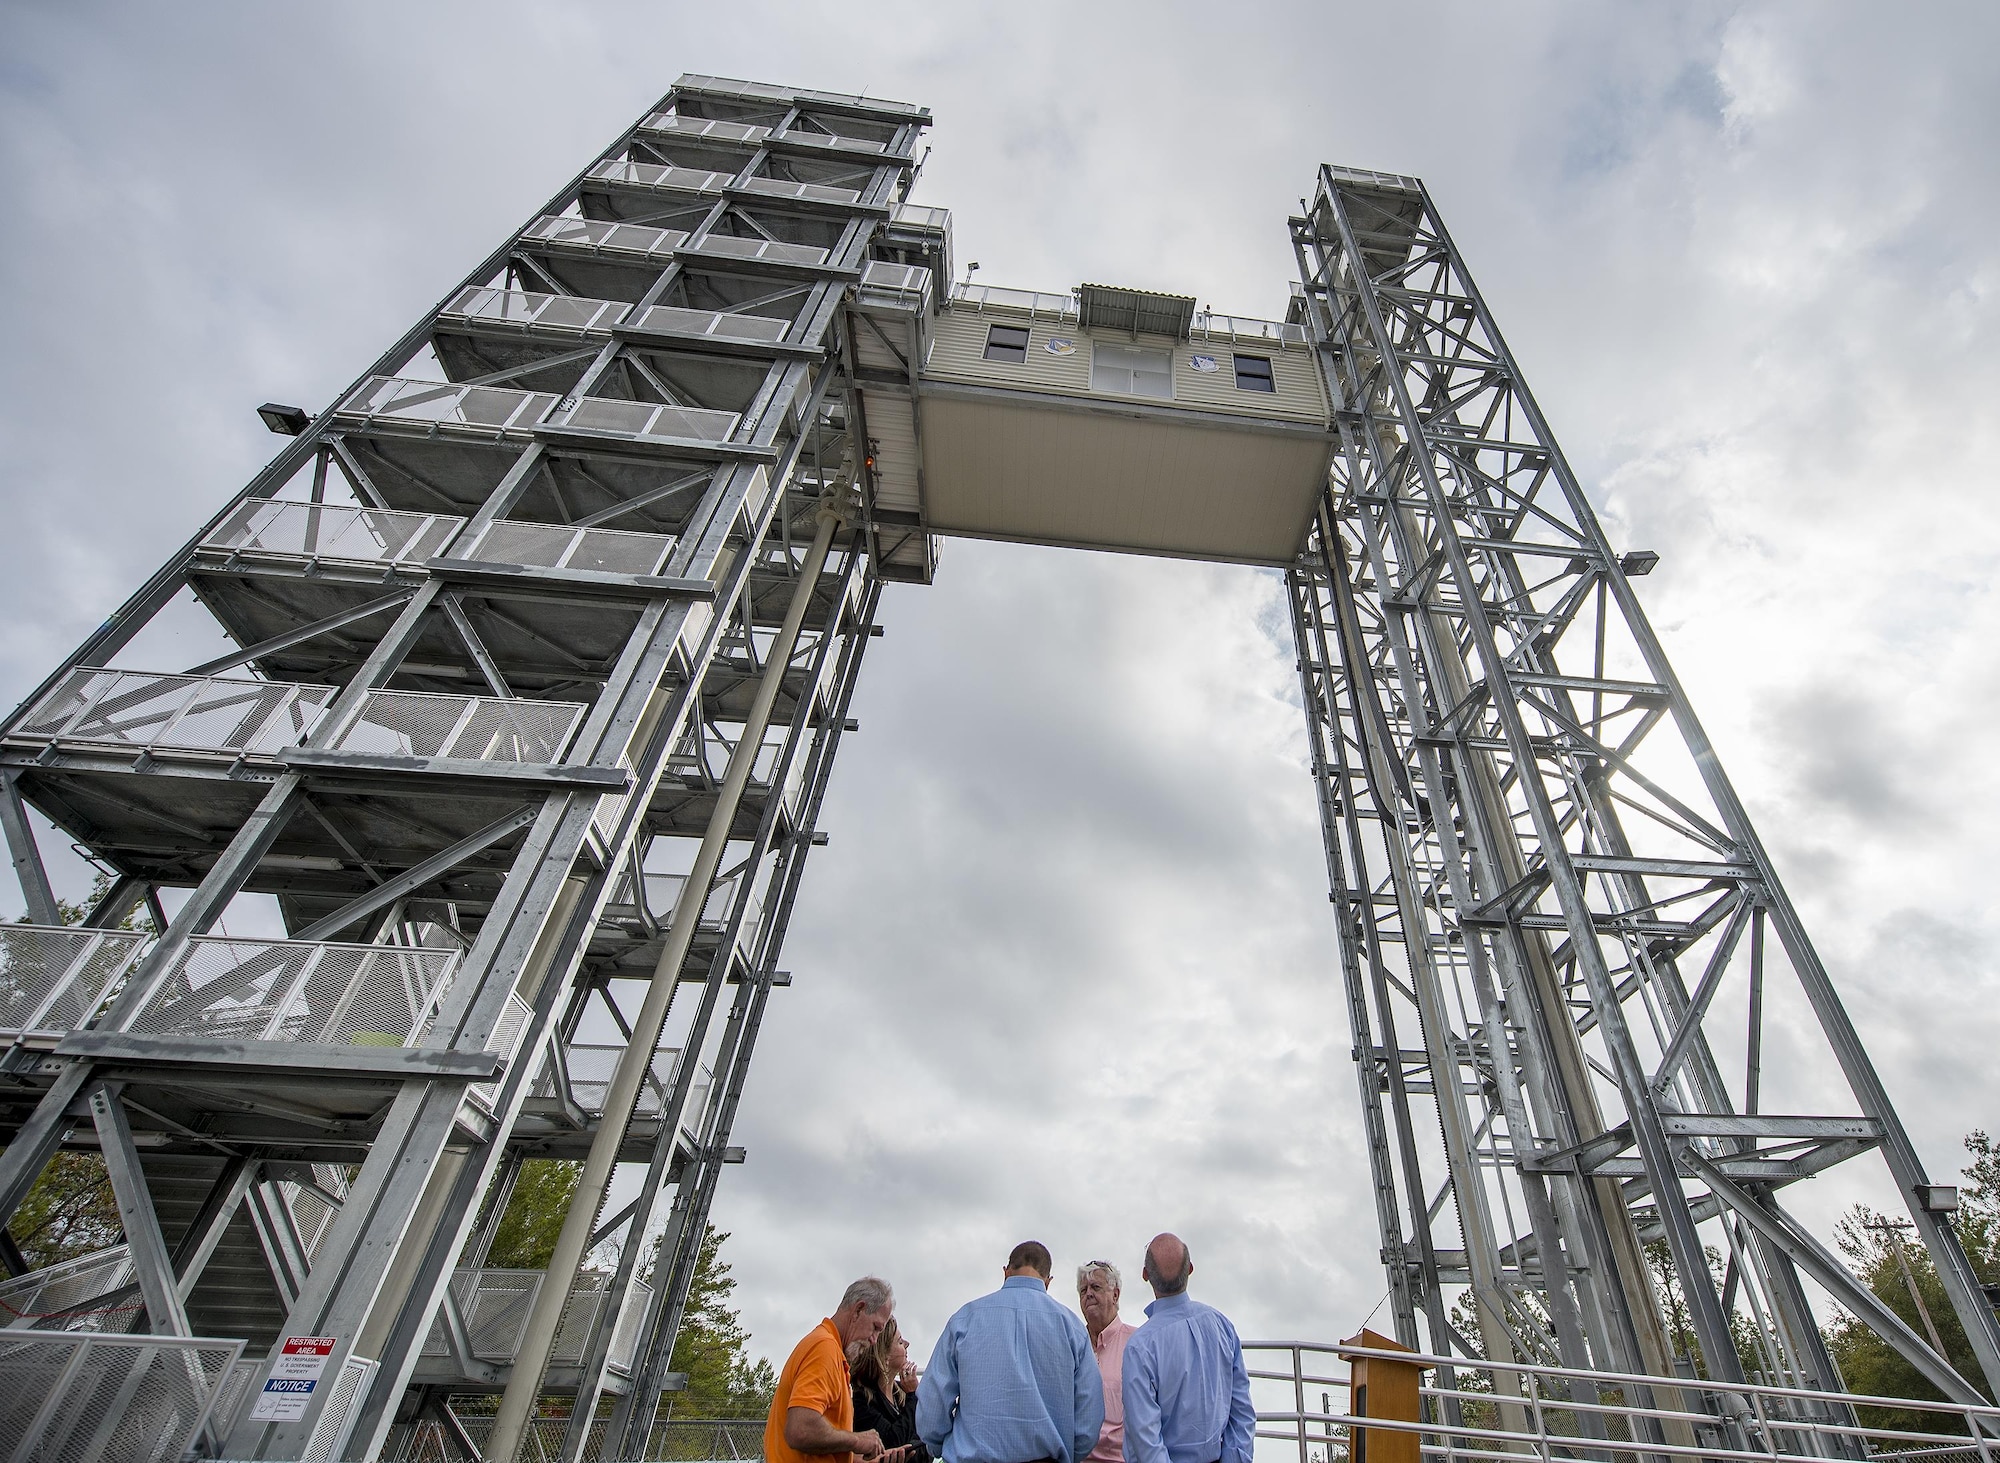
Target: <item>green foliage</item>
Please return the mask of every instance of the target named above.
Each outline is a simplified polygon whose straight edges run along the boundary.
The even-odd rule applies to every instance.
[[[576,1194],[582,1167],[577,1161],[525,1160],[498,1228],[486,1263],[497,1268],[543,1270],[548,1267],[561,1229]]]
[[[1899,1258],[1896,1239],[1879,1226],[1887,1219],[1864,1205],[1855,1205],[1839,1223],[1839,1242],[1858,1277],[1919,1336],[1927,1335],[1924,1318],[1911,1294],[1911,1281],[1942,1341],[1947,1358],[1960,1375],[1977,1383],[1982,1373],[1926,1248],[1912,1236],[1904,1237]],[[1843,1315],[1828,1329],[1827,1342],[1849,1390],[1872,1395],[1941,1401],[1943,1395],[1904,1358],[1858,1319]],[[1986,1132],[1975,1130],[1963,1141],[1973,1161],[1966,1166],[1955,1230],[1981,1282],[2000,1283],[2000,1156]],[[1964,1431],[1942,1416],[1913,1409],[1862,1409],[1867,1425],[1918,1431]]]
[[[109,1179],[100,1156],[90,1153],[57,1153],[49,1163],[10,1222],[9,1230],[31,1268],[38,1269],[66,1261],[121,1242],[122,1227]]]
[[[671,1399],[672,1410],[687,1416],[714,1418],[762,1417],[769,1410],[778,1378],[767,1358],[750,1361],[747,1352],[748,1335],[741,1325],[738,1311],[727,1302],[737,1285],[728,1263],[720,1259],[720,1248],[730,1235],[709,1225],[704,1232],[683,1318],[671,1356],[670,1369],[688,1373],[688,1390]]]

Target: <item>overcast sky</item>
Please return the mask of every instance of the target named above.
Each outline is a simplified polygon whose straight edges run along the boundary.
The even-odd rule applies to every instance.
[[[1284,222],[1324,160],[1423,175],[1618,545],[1663,553],[1641,592],[1937,1178],[1954,1177],[1966,1127],[2000,1125],[2000,1013],[1991,871],[2000,797],[1993,747],[2000,502],[1994,494],[2000,15],[1991,5],[960,5],[110,4],[0,3],[0,698],[10,705],[274,451],[252,408],[267,399],[319,408],[683,70],[922,102],[937,118],[918,199],[954,209],[957,251],[988,282],[1061,289],[1087,278],[1182,291],[1241,314],[1282,310],[1290,265]],[[1145,1239],[1170,1226],[1193,1243],[1197,1292],[1233,1311],[1246,1334],[1348,1335],[1382,1296],[1280,581],[1246,570],[950,541],[935,588],[891,587],[809,875],[737,1134],[750,1156],[717,1202],[756,1348],[779,1359],[859,1272],[888,1275],[921,1349],[1025,1235],[1048,1241],[1061,1267],[1105,1255],[1134,1272]],[[1843,1173],[1788,1201],[1823,1215],[1860,1189]]]

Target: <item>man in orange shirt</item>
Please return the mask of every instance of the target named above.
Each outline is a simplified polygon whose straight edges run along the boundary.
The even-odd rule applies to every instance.
[[[893,1294],[887,1282],[867,1276],[849,1285],[833,1315],[798,1343],[783,1368],[764,1430],[766,1463],[865,1463],[883,1453],[881,1440],[875,1430],[853,1432],[853,1397],[847,1357],[850,1351],[873,1343],[893,1314]]]

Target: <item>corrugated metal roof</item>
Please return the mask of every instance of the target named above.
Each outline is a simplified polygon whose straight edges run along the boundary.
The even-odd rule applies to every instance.
[[[1141,334],[1166,335],[1183,341],[1189,337],[1196,301],[1194,297],[1172,295],[1096,284],[1084,283],[1076,288],[1081,304],[1081,325],[1086,328],[1107,328]]]

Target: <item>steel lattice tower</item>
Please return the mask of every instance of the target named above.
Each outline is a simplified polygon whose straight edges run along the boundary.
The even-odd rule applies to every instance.
[[[1764,1374],[1822,1390],[1836,1384],[1801,1275],[1885,1334],[1949,1396],[1977,1395],[1778,1202],[1781,1188],[1865,1151],[1882,1152],[1992,1385],[2000,1384],[2000,1334],[1930,1182],[1630,588],[1645,560],[1610,548],[1419,183],[1330,167],[1292,233],[1303,283],[1285,323],[1196,314],[1193,299],[1089,285],[1065,294],[951,287],[949,215],[906,202],[926,111],[876,100],[687,76],[321,414],[264,409],[294,440],[22,705],[0,739],[1,813],[33,923],[2,928],[0,1212],[12,1214],[58,1149],[100,1151],[124,1218],[126,1244],[0,1290],[60,1361],[21,1427],[119,1429],[163,1395],[221,1393],[205,1445],[235,1457],[374,1457],[398,1423],[429,1422],[462,1451],[508,1453],[543,1393],[577,1397],[562,1455],[639,1457],[651,1435],[704,1227],[779,960],[784,934],[884,582],[930,583],[941,533],[1228,559],[1283,570],[1289,588],[1383,1248],[1399,1337],[1438,1352],[1688,1376],[1658,1306],[1644,1247],[1663,1242],[1709,1376],[1739,1376],[1739,1333]],[[1793,1086],[1763,1059],[1761,1013],[1782,988],[1802,996],[1853,1096],[1852,1111],[1771,1113]],[[580,1194],[546,1273],[495,1268],[491,1246],[525,1161],[581,1160]],[[62,926],[25,810],[31,804],[113,876],[80,925]],[[194,602],[237,648],[183,672],[119,661],[163,611]],[[120,1315],[156,1339],[115,1353],[137,1369],[72,1419],[90,1353],[70,1337]],[[239,894],[276,895],[287,939],[227,939],[215,925]],[[502,1394],[492,1434],[471,1439],[447,1396]],[[622,1241],[609,1271],[577,1271],[607,1237]],[[1717,1027],[1732,999],[1748,1009],[1744,1037]],[[144,905],[158,937],[119,928]]]

